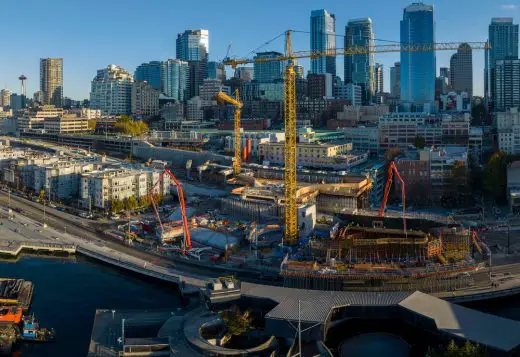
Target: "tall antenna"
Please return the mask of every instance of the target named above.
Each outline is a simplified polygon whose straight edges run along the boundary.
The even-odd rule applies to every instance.
[[[21,84],[21,96],[22,94],[25,98],[26,96],[26,83],[27,77],[23,74],[22,74],[17,78],[20,80]]]

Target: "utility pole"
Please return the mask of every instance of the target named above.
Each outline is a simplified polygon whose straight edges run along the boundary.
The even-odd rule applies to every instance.
[[[508,220],[508,226],[507,243],[507,254],[510,254],[510,230],[511,226],[509,218]]]
[[[299,351],[299,357],[302,357],[302,341],[301,318],[301,300],[298,300],[298,333]]]

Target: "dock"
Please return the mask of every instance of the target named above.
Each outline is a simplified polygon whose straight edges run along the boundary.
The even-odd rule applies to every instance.
[[[32,282],[21,279],[0,278],[0,305],[16,305],[21,307],[25,310],[27,310],[31,304],[34,286]]]
[[[40,241],[24,241],[6,240],[4,241],[0,241],[0,255],[12,256],[14,257],[18,256],[21,252],[25,250],[30,251],[45,252],[54,253],[59,253],[76,254],[76,246],[73,244],[60,243]]]

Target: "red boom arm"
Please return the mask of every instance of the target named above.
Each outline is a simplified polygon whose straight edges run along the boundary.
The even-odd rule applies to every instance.
[[[406,196],[405,183],[398,171],[395,165],[394,161],[392,161],[389,166],[388,171],[388,178],[385,186],[384,195],[380,208],[379,213],[379,218],[383,217],[387,202],[391,186],[393,182],[393,175],[395,174],[401,183],[402,193],[403,217],[403,227],[406,234],[407,229],[406,222]]]

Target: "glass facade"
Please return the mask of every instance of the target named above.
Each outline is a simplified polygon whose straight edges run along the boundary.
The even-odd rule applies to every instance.
[[[352,83],[360,86],[362,90],[362,101],[364,105],[370,104],[374,95],[376,81],[375,74],[375,68],[374,53],[364,55],[359,55],[345,56],[344,69],[345,84]],[[345,29],[345,48],[356,46],[374,46],[374,36],[372,28],[372,21],[370,18],[350,20]]]
[[[310,26],[311,30],[310,39],[310,46],[312,51],[324,51],[336,48],[336,42],[335,37],[336,33],[335,22],[335,15],[330,13],[322,9],[320,10],[315,10],[311,12]],[[336,56],[331,56],[323,57],[323,56],[315,59],[311,59],[311,73],[316,74],[325,73],[329,73],[334,76],[336,75]]]
[[[401,52],[400,56],[401,60],[401,75],[400,79],[401,87],[401,100],[413,104],[420,104],[433,103],[435,96],[436,60],[435,51],[429,52]],[[433,6],[420,3],[414,3],[404,9],[403,18],[400,25],[401,32],[400,36],[402,44],[429,44],[435,42],[435,30]]]
[[[209,30],[197,29],[195,30],[186,30],[185,32],[178,34],[176,42],[176,51],[177,59],[187,62],[189,66],[187,99],[199,95],[199,86],[203,84],[203,80],[208,77],[209,38]]]
[[[497,60],[492,71],[492,78],[494,98],[494,108],[498,111],[507,111],[512,108],[516,108],[520,106],[520,60],[515,58],[510,59]]]
[[[263,83],[270,83],[283,78],[284,63],[280,61],[269,61],[260,63],[254,62],[254,78],[256,82]],[[284,55],[278,52],[258,52],[254,59],[263,58],[274,58],[279,57]]]
[[[224,64],[220,62],[211,61],[209,62],[208,63],[208,79],[217,79],[223,81],[226,79],[225,70]]]
[[[492,18],[492,22],[489,26],[489,41],[491,49],[486,51],[485,85],[485,92],[486,96],[494,98],[493,90],[494,86],[491,81],[491,77],[492,71],[495,66],[497,60],[502,60],[508,58],[518,58],[518,45],[519,39],[518,35],[519,29],[519,25],[513,23],[513,18]]]
[[[152,61],[147,63],[144,63],[137,67],[134,74],[135,81],[145,81],[149,83],[153,87],[156,89],[161,89],[161,61]]]
[[[161,63],[161,89],[164,94],[169,97],[181,101],[188,99],[187,96],[188,89],[189,69],[188,62],[183,61],[176,59],[170,59]]]

